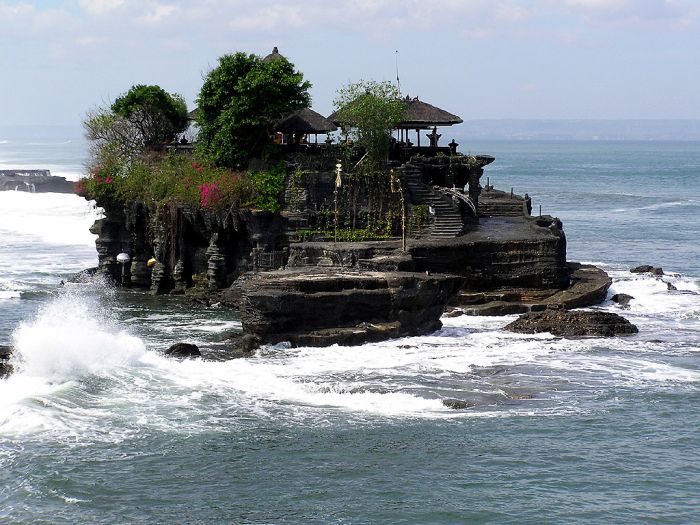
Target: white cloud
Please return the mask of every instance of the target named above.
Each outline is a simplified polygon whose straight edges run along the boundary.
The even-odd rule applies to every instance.
[[[101,15],[119,8],[123,6],[126,0],[80,0],[79,3],[81,7],[91,15]]]
[[[140,16],[136,19],[138,23],[145,25],[153,26],[161,24],[166,19],[179,12],[181,7],[171,4],[157,4],[149,9],[148,11]]]

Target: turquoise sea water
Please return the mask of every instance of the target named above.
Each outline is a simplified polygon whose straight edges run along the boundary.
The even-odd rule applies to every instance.
[[[623,314],[640,327],[640,334],[629,338],[565,340],[544,335],[518,336],[501,330],[512,318],[444,318],[444,328],[435,334],[356,347],[306,348],[266,347],[251,359],[222,362],[175,362],[156,353],[179,339],[219,348],[218,333],[239,327],[235,312],[218,309],[194,310],[177,300],[119,293],[102,286],[58,288],[59,279],[96,261],[93,239],[87,230],[97,213],[75,196],[0,193],[0,343],[17,345],[19,374],[0,382],[0,523],[694,523],[700,521],[700,276],[700,143],[494,143],[468,145],[473,152],[494,154],[497,159],[485,174],[497,188],[531,194],[535,208],[563,219],[571,259],[599,263],[615,278],[611,293],[626,292],[637,298]],[[628,267],[644,263],[663,266],[676,292],[654,278],[629,274]],[[463,412],[443,407],[444,398],[464,399],[477,405]],[[13,142],[0,146],[0,165],[5,162]],[[77,153],[64,166],[81,165]],[[609,301],[601,307],[621,312]]]

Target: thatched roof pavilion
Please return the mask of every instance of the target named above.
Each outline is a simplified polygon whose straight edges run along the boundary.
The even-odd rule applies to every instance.
[[[304,108],[289,115],[278,121],[275,125],[275,131],[287,134],[293,134],[297,133],[312,134],[325,133],[337,130],[337,127],[334,123],[320,114],[310,108]]]
[[[450,126],[464,122],[460,117],[425,102],[419,100],[418,97],[412,98],[407,96],[404,100],[406,105],[406,116],[404,120],[397,125],[397,129],[426,129],[437,126]]]

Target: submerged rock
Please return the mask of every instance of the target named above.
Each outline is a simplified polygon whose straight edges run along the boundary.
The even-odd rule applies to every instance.
[[[621,316],[612,312],[596,311],[576,311],[548,310],[543,312],[525,314],[505,327],[506,330],[517,333],[531,334],[535,333],[548,332],[555,336],[568,337],[607,337],[639,333],[637,327]]]
[[[196,345],[189,343],[181,343],[176,343],[169,347],[165,352],[165,354],[171,357],[180,358],[198,357],[202,355],[199,349]]]
[[[254,335],[237,332],[232,332],[225,335],[224,339],[228,344],[226,355],[227,358],[242,358],[254,356],[255,351],[261,344],[261,340]]]

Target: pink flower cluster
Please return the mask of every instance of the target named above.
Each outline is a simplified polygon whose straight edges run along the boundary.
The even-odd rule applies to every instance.
[[[200,203],[202,208],[208,208],[214,205],[219,202],[221,196],[220,191],[219,185],[216,183],[205,183],[199,186],[200,192]]]

